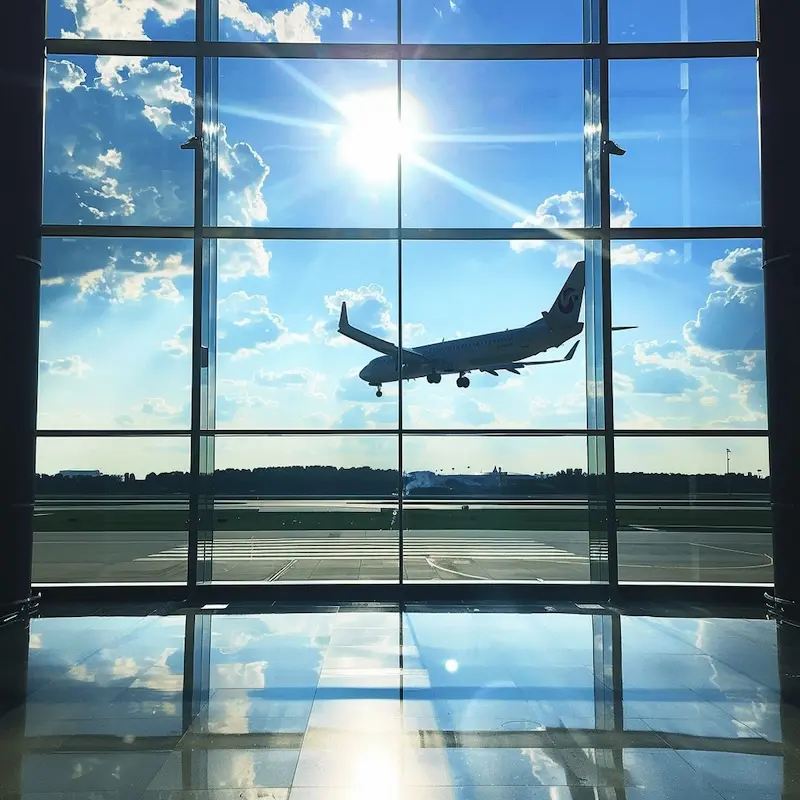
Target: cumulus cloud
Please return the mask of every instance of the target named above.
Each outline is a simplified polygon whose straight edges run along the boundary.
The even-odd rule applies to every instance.
[[[258,153],[248,143],[242,142],[229,143],[226,125],[220,125],[218,136],[218,161],[220,184],[219,195],[220,199],[219,214],[223,224],[251,226],[256,223],[266,221],[268,212],[263,190],[266,179],[269,174],[269,168]]]
[[[145,30],[145,23],[150,15],[155,15],[162,26],[171,26],[194,13],[195,0],[63,0],[64,7],[74,15],[75,30],[61,30],[62,38],[132,39],[139,40],[149,38]],[[318,41],[322,18],[330,16],[330,9],[306,2],[295,3],[292,8],[278,11],[271,15],[264,15],[252,10],[249,4],[243,0],[219,0],[219,15],[224,25],[246,37],[282,41]]]
[[[354,17],[354,13],[351,9],[345,8],[341,13],[342,24],[343,28],[347,29],[351,29],[352,22]]]
[[[723,258],[715,260],[711,266],[711,277],[714,281],[736,286],[761,286],[763,282],[763,276],[762,272],[763,258],[761,248],[737,248],[726,252]]]
[[[553,195],[545,199],[537,208],[534,213],[515,223],[511,226],[516,229],[547,228],[569,228],[582,227],[584,223],[584,192],[572,190],[561,194]],[[612,188],[611,193],[611,223],[613,227],[630,227],[636,216],[628,201],[619,193]],[[569,263],[573,264],[582,257],[583,243],[566,241],[558,250],[555,263],[559,266]],[[515,240],[509,244],[514,252],[520,253],[531,249],[540,249],[552,243],[547,240]]]
[[[192,276],[192,266],[184,262],[182,253],[174,253],[161,257],[157,254],[135,251],[126,258],[122,251],[110,255],[106,265],[89,271],[72,279],[72,283],[76,286],[78,299],[94,296],[103,297],[114,303],[140,301],[148,294],[160,300],[180,302],[183,298],[174,282],[176,278]]]
[[[646,342],[640,341],[616,351],[613,357],[615,370],[615,390],[624,393],[659,395],[676,397],[688,391],[696,391],[703,387],[702,380],[686,371],[685,349],[677,342],[659,343],[655,341]]]
[[[53,60],[48,62],[46,73],[46,89],[51,89],[60,88],[69,93],[73,91],[84,84],[87,76],[86,72],[82,67],[67,60]]]
[[[100,57],[94,61],[99,77],[87,81],[85,68],[74,62],[48,63],[47,135],[45,141],[45,217],[47,221],[71,224],[86,222],[113,222],[122,217],[129,223],[150,224],[191,221],[191,159],[175,159],[172,150],[191,127],[193,115],[191,93],[184,87],[181,69],[167,62],[135,58]]]
[[[730,286],[726,290],[714,292],[709,295],[704,306],[699,310],[695,319],[687,322],[684,326],[684,338],[691,344],[706,350],[718,351],[759,350],[764,349],[764,320],[763,293],[760,287],[750,287]]]
[[[118,0],[114,2],[107,0],[62,0],[63,7],[74,15],[75,28],[71,31],[61,29],[61,38],[124,39],[145,39],[144,22],[149,13],[157,15],[163,25],[173,25],[184,16],[194,11],[195,0]]]
[[[266,247],[265,243],[260,240],[224,240],[219,242],[217,258],[219,279],[223,281],[237,280],[249,276],[264,278],[268,277],[272,253]]]
[[[275,38],[280,42],[320,42],[319,32],[322,26],[322,19],[331,15],[330,8],[304,2],[294,4],[293,9],[278,11],[272,17]]]
[[[52,320],[42,319],[40,321],[40,328],[48,328],[52,326]]]
[[[45,374],[63,377],[82,377],[91,370],[91,366],[82,359],[80,355],[73,355],[53,360],[40,360],[39,364],[41,372]]]
[[[280,316],[270,311],[265,295],[250,295],[244,291],[237,291],[219,301],[218,310],[218,352],[241,358],[256,355],[260,352],[308,340],[308,335],[291,333]]]
[[[319,338],[328,339],[329,343],[339,345],[350,342],[338,334],[337,330],[342,301],[347,303],[348,315],[351,324],[377,335],[396,334],[397,326],[392,317],[392,302],[386,297],[385,290],[378,284],[368,284],[355,289],[342,289],[331,295],[325,295],[323,301],[329,315],[326,320],[318,321],[314,327],[314,334]]]

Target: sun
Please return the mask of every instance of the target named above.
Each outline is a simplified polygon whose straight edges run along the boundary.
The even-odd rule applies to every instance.
[[[344,98],[338,106],[344,120],[339,142],[339,154],[344,163],[355,170],[364,178],[371,181],[386,181],[397,177],[398,156],[412,154],[415,141],[419,138],[421,117],[419,103],[405,91],[402,96],[402,122],[399,117],[398,98],[396,89],[388,88],[354,94]]]

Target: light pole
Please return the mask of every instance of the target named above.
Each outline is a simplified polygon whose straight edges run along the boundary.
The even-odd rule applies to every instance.
[[[727,492],[729,496],[731,493],[731,489],[730,466],[730,460],[731,450],[728,448],[726,448],[726,476]]]

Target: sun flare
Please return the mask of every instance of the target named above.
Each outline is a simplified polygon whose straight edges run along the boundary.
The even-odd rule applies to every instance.
[[[397,176],[399,155],[406,156],[413,152],[413,147],[420,134],[420,105],[408,92],[402,95],[402,121],[399,115],[397,92],[393,89],[382,89],[350,95],[341,101],[340,110],[344,118],[344,124],[339,142],[339,150],[342,160],[366,179],[373,181],[389,180]]]

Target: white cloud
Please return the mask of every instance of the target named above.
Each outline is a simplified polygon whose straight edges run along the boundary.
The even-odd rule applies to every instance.
[[[449,0],[449,4],[451,12],[456,14],[460,13],[460,7],[453,1],[455,0]]]
[[[672,256],[676,255],[676,250],[670,250],[666,253],[655,251],[649,251],[633,243],[628,243],[612,246],[611,257],[612,265],[616,267],[647,265],[660,263],[665,255]]]
[[[244,291],[237,291],[220,300],[218,307],[218,352],[241,358],[256,355],[266,350],[308,341],[308,335],[290,332],[280,316],[270,311],[265,295],[250,295]]]
[[[268,277],[272,253],[266,249],[265,242],[258,240],[228,240],[219,242],[218,257],[218,264],[219,276],[222,281],[236,280],[249,276],[264,278]]]
[[[711,279],[716,282],[736,286],[761,286],[763,282],[762,268],[763,258],[761,248],[737,248],[726,252],[723,258],[715,260],[711,266]]]
[[[268,209],[263,194],[264,185],[270,170],[262,158],[248,143],[240,142],[231,144],[228,140],[227,127],[220,125],[218,136],[218,161],[220,181],[220,216],[223,224],[249,226],[268,220]]]
[[[740,286],[732,285],[722,291],[713,292],[708,296],[705,306],[699,310],[695,319],[687,322],[683,330],[686,341],[703,349],[715,351],[764,350],[764,319],[763,292],[760,286]]]
[[[177,357],[186,356],[191,352],[192,340],[192,328],[191,324],[184,324],[178,329],[173,337],[163,342],[161,348],[169,354]]]
[[[336,332],[342,303],[347,303],[349,321],[354,325],[377,335],[393,333],[397,333],[397,326],[391,316],[392,304],[387,297],[382,286],[378,284],[363,285],[357,289],[343,289],[324,297],[324,304],[330,317],[326,320],[317,321],[312,332],[319,338],[326,339],[329,345],[340,346],[350,342]]]
[[[323,18],[331,15],[330,8],[304,2],[295,4],[291,10],[284,10],[276,12],[271,19],[274,27],[275,38],[280,42],[319,42],[320,38],[317,32],[321,29]]]
[[[148,39],[143,25],[148,15],[155,15],[164,26],[172,25],[194,12],[195,0],[63,0],[64,7],[74,15],[75,27],[73,31],[61,30],[62,38],[77,38],[135,40]],[[330,9],[306,2],[295,3],[292,8],[278,11],[269,17],[253,11],[245,0],[219,0],[219,14],[221,19],[230,22],[234,29],[264,39],[274,38],[280,41],[317,41],[322,18],[330,16]]]
[[[48,328],[52,326],[52,320],[42,319],[40,321],[40,327],[43,328]]]
[[[41,281],[41,286],[44,287],[57,286],[65,284],[66,280],[63,276],[57,276],[50,278],[43,278]]]
[[[154,398],[146,398],[142,403],[139,408],[141,412],[147,415],[162,417],[172,417],[177,416],[183,413],[183,408],[171,405],[162,397],[156,397]]]
[[[62,60],[58,61],[49,61],[47,66],[46,75],[46,84],[48,90],[58,87],[69,93],[73,91],[84,84],[87,75],[84,69],[80,66],[68,60]]]
[[[182,67],[167,61],[151,61],[138,57],[102,56],[96,59],[95,65],[99,75],[99,85],[115,96],[136,97],[143,102],[142,113],[162,133],[173,130],[186,134],[190,132],[189,120],[181,124],[174,123],[172,115],[174,107],[184,106],[189,111],[193,110],[193,101],[191,93],[183,84]]]
[[[512,228],[518,229],[545,228],[569,228],[582,227],[584,223],[584,192],[571,190],[561,194],[552,195],[544,200],[536,209],[534,213],[529,215],[522,220],[512,224]],[[636,216],[628,201],[615,190],[611,188],[611,227],[630,227]],[[510,243],[511,249],[518,253],[531,249],[543,248],[552,242],[545,240],[515,240]],[[578,246],[582,247],[582,243],[567,244],[566,246]],[[566,262],[567,255],[561,259]]]
[[[91,366],[84,361],[79,354],[53,360],[40,360],[40,371],[46,374],[58,376],[71,377],[82,377],[91,370]]]
[[[342,24],[344,29],[351,29],[351,25],[354,17],[354,13],[351,9],[345,8],[341,13]]]
[[[159,17],[164,25],[174,24],[185,15],[194,11],[195,0],[63,0],[63,7],[75,16],[75,31],[62,30],[61,35],[65,38],[118,39],[146,39],[143,24],[147,15],[152,12]]]
[[[78,300],[92,295],[105,297],[111,302],[119,303],[142,300],[149,293],[158,299],[175,302],[183,299],[174,282],[175,278],[192,276],[193,266],[184,263],[182,254],[170,254],[162,258],[155,254],[136,251],[128,260],[118,255],[111,255],[105,267],[97,268],[76,277],[72,281],[78,288]],[[155,289],[150,288],[150,283],[156,283]]]

